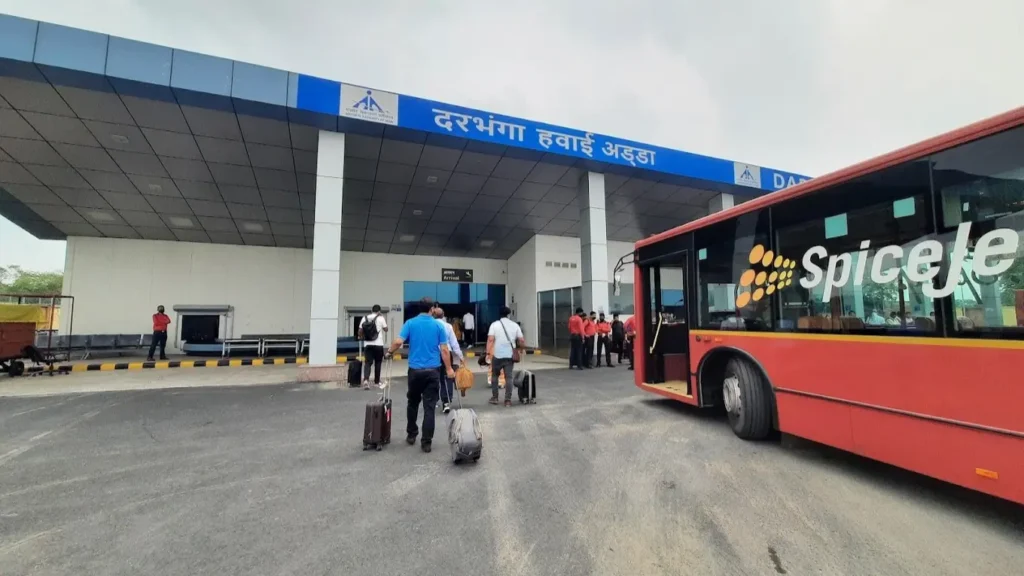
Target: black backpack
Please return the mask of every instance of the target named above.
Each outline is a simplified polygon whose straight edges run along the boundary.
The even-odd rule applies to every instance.
[[[362,324],[361,329],[363,340],[368,341],[376,340],[379,334],[376,320],[379,316],[379,314],[375,314],[372,318],[369,317],[365,319]]]

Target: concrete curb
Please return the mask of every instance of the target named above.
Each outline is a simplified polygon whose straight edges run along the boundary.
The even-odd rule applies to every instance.
[[[242,359],[233,359],[225,358],[209,360],[190,360],[146,362],[117,362],[55,365],[51,368],[36,366],[26,368],[25,375],[30,376],[84,372],[105,371],[161,369],[182,368],[201,368],[288,365],[303,365],[308,363],[308,357],[285,357]],[[337,364],[345,364],[350,360],[349,356],[337,356]],[[541,355],[541,350],[526,350],[526,355]],[[466,352],[464,357],[473,358],[478,356],[475,352]],[[401,360],[404,356],[397,354],[393,358]],[[351,359],[362,359],[362,356],[355,356]]]

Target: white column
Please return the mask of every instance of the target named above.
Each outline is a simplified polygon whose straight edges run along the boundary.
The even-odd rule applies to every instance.
[[[713,213],[725,210],[734,206],[734,198],[732,194],[725,193],[721,193],[713,197],[709,202],[708,209],[709,213]]]
[[[319,131],[314,226],[310,329],[309,364],[315,366],[335,365],[337,360],[337,339],[339,331],[339,300],[342,210],[345,139],[344,133]]]
[[[605,205],[605,182],[603,173],[588,172],[583,174],[579,182],[577,195],[581,214],[581,253],[582,295],[584,312],[609,312],[609,289],[610,275],[607,242],[607,225]]]

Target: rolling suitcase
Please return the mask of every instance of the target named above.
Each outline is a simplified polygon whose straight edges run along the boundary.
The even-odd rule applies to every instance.
[[[530,370],[516,370],[513,375],[514,382],[520,403],[525,404],[531,404],[536,403],[536,395],[535,376]]]
[[[347,376],[347,382],[350,387],[359,387],[362,381],[364,350],[360,340],[358,357],[349,362],[348,361]]]
[[[461,396],[457,396],[460,407],[450,411],[446,416],[446,425],[451,452],[452,462],[456,464],[468,461],[476,462],[480,458],[482,451],[482,435],[480,425],[475,411],[470,408],[464,408],[461,403]]]
[[[363,450],[374,448],[378,451],[382,450],[385,445],[390,443],[391,435],[392,405],[391,392],[391,359],[387,358],[384,368],[385,372],[385,379],[382,383],[383,388],[380,398],[367,403],[366,408],[364,426]]]

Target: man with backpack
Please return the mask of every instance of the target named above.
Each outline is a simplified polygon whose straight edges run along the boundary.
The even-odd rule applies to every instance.
[[[364,318],[359,329],[359,338],[364,341],[364,362],[363,389],[369,389],[371,365],[374,371],[374,384],[380,385],[381,369],[384,353],[385,334],[388,330],[387,323],[381,311],[381,306],[375,304],[372,308],[372,313]]]

